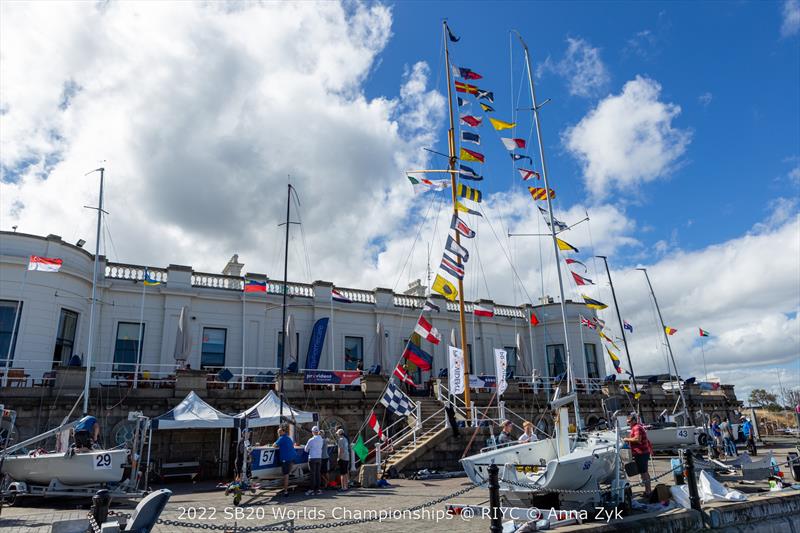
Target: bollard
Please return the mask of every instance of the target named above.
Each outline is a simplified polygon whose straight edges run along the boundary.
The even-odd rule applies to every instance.
[[[111,499],[107,489],[100,489],[92,499],[92,504],[90,512],[94,518],[96,523],[100,528],[106,520]]]
[[[698,491],[696,479],[694,473],[694,459],[691,451],[687,450],[685,454],[686,480],[688,485],[689,499],[691,508],[698,511],[702,511],[700,503],[700,499]]]
[[[499,467],[495,464],[491,464],[488,469],[489,479],[488,485],[489,491],[489,502],[491,515],[490,520],[490,533],[502,533],[503,528],[502,523],[502,513],[500,505],[499,480]]]

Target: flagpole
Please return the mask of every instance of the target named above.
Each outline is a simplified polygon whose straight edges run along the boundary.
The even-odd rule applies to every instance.
[[[92,360],[93,356],[94,334],[94,318],[96,303],[96,291],[100,246],[100,237],[103,208],[103,197],[104,175],[105,168],[101,167],[91,172],[100,171],[99,204],[97,210],[96,243],[94,258],[89,324],[86,364],[83,398],[83,416],[88,414],[91,371]]]
[[[287,342],[286,335],[286,323],[288,283],[288,256],[289,236],[290,214],[291,195],[292,187],[289,182],[287,185],[287,195],[285,241],[284,266],[284,271],[282,295],[282,321],[280,355],[280,366],[279,370],[280,374],[280,400],[279,421],[282,425],[283,419],[284,389],[284,368],[286,364],[285,358],[286,346]]]
[[[246,353],[246,282],[246,278],[243,278],[242,307],[242,357],[241,382],[240,390],[244,390],[245,386],[245,375]]]
[[[445,46],[445,66],[447,82],[449,121],[448,140],[449,164],[452,194],[453,214],[458,215],[457,205],[456,176],[455,172],[456,167],[454,115],[452,101],[452,84],[449,54],[449,30],[446,19],[443,23],[443,35]],[[459,323],[464,366],[464,398],[466,417],[470,419],[470,399],[469,376],[470,371],[468,347],[466,342],[467,336],[466,330],[463,279],[457,279],[459,294]],[[460,246],[460,233],[455,231],[455,242]],[[462,265],[462,260],[459,254],[455,254],[458,266]]]
[[[574,393],[575,390],[574,375],[572,368],[567,321],[566,305],[561,268],[561,264],[556,234],[550,190],[539,116],[539,108],[536,101],[535,88],[532,74],[529,50],[520,33],[516,32],[524,50],[532,104],[532,110],[536,129],[542,168],[542,176],[545,188],[545,194],[550,222],[549,226],[555,257],[561,302],[560,303],[567,363],[568,385]],[[576,426],[580,429],[581,425],[580,420],[578,400],[576,395],[574,403],[576,422]]]
[[[530,315],[528,319],[529,340],[531,356],[531,370],[532,386],[534,390],[534,394],[536,391],[536,385],[532,382],[535,378],[535,366],[534,345],[532,331],[532,324],[533,308],[531,307],[530,311]]]
[[[704,337],[701,333],[701,350],[703,358],[704,371],[705,375],[706,382],[708,382],[708,376],[706,364],[706,360],[704,350]]]
[[[689,422],[689,414],[687,408],[685,399],[681,385],[677,367],[666,330],[662,315],[648,274],[646,268],[637,268],[637,270],[643,271],[645,275],[659,318],[661,325],[662,333],[665,339],[669,354],[675,373],[678,386],[678,390],[683,407],[684,413],[684,423]]]
[[[597,257],[603,259],[609,283],[611,290],[615,308],[626,354],[627,360],[628,360],[630,373],[633,384],[633,392],[635,397],[637,390],[637,385],[635,379],[635,374],[633,368],[623,323],[621,317],[620,311],[617,300],[607,261],[607,257],[598,255]]]
[[[142,283],[142,290],[140,310],[140,319],[139,336],[137,344],[137,353],[134,377],[133,382],[133,387],[134,389],[138,388],[138,380],[141,358],[141,351],[144,325],[143,324],[143,314],[145,297],[147,274],[147,270],[145,267],[144,276]]]
[[[24,266],[25,268],[19,299],[15,307],[14,320],[12,323],[12,332],[6,356],[5,365],[5,370],[3,376],[3,386],[7,386],[8,374],[11,362],[11,354],[14,343],[18,338],[17,331],[20,326],[21,320],[20,311],[29,270],[29,264]],[[30,264],[30,255],[28,258]]]

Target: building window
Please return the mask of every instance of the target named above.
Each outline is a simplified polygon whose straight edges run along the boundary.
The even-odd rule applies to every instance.
[[[592,343],[584,343],[584,351],[587,373],[587,378],[600,378],[600,374],[598,366],[596,351],[596,345]]]
[[[115,347],[113,372],[134,372],[136,363],[140,332],[140,323],[119,322],[118,326]],[[141,338],[144,339],[144,328],[142,325],[141,330]]]
[[[277,335],[278,335],[278,344],[276,358],[278,368],[284,368],[282,359],[283,349],[283,331],[279,331]],[[290,364],[296,359],[299,348],[299,332],[295,332],[295,343],[293,347],[290,347],[290,352],[293,349],[295,353],[291,353],[287,353],[287,357]]]
[[[78,317],[78,313],[67,309],[62,309],[61,312],[54,349],[53,360],[53,365],[68,365],[74,353],[74,344]]]
[[[565,373],[566,369],[564,353],[564,345],[560,344],[555,345],[547,345],[546,349],[547,351],[547,360],[549,377],[556,377]]]
[[[11,346],[9,366],[13,360],[16,346],[18,340],[20,319],[22,314],[23,302],[4,300],[0,300],[0,361],[5,368],[6,364],[6,359],[9,354],[9,346],[13,338],[13,345]]]
[[[507,368],[506,377],[510,378],[515,376],[518,356],[518,352],[516,347],[505,346],[503,349],[507,352]]]
[[[203,331],[201,357],[201,368],[204,369],[208,368],[212,369],[224,367],[225,361],[226,337],[227,330],[222,328],[209,328],[205,327]]]
[[[363,337],[355,337],[345,336],[345,370],[352,370],[363,369]]]

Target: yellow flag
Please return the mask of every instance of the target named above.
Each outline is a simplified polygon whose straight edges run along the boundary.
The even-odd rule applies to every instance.
[[[558,249],[564,251],[570,251],[579,252],[579,250],[575,247],[565,241],[562,240],[558,238],[556,238],[557,244]]]
[[[437,274],[437,275],[433,284],[432,289],[436,292],[440,294],[450,301],[455,301],[456,297],[458,296],[458,292],[455,286],[441,275]]]
[[[494,128],[498,131],[500,131],[513,128],[517,124],[513,123],[507,122],[490,117],[489,119]]]
[[[642,393],[640,392],[638,392],[634,394],[634,399],[637,400],[640,398]]]

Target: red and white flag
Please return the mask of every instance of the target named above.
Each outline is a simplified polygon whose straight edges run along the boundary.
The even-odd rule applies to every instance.
[[[379,439],[383,440],[383,435],[381,427],[378,421],[377,417],[373,411],[370,417],[368,423],[371,428],[377,433]]]
[[[500,138],[507,150],[524,149],[526,145],[526,140],[519,138]]]
[[[540,174],[537,172],[533,170],[521,168],[516,169],[518,170],[523,180],[528,180],[532,178],[540,179]]]
[[[31,255],[29,261],[28,270],[47,272],[58,272],[63,264],[63,260],[59,258],[50,258],[35,256]]]
[[[494,317],[494,309],[483,305],[475,304],[473,310],[473,314],[477,316],[490,317]]]
[[[531,311],[530,316],[530,324],[533,326],[535,326],[539,324],[540,323],[538,319],[538,318],[533,311]]]
[[[413,380],[406,372],[404,368],[399,363],[395,369],[393,374],[400,379],[400,381],[408,384],[412,386],[416,386]]]
[[[432,326],[424,317],[420,316],[419,320],[414,329],[415,333],[419,334],[423,338],[434,344],[438,344],[441,340],[441,336],[437,329]]]

